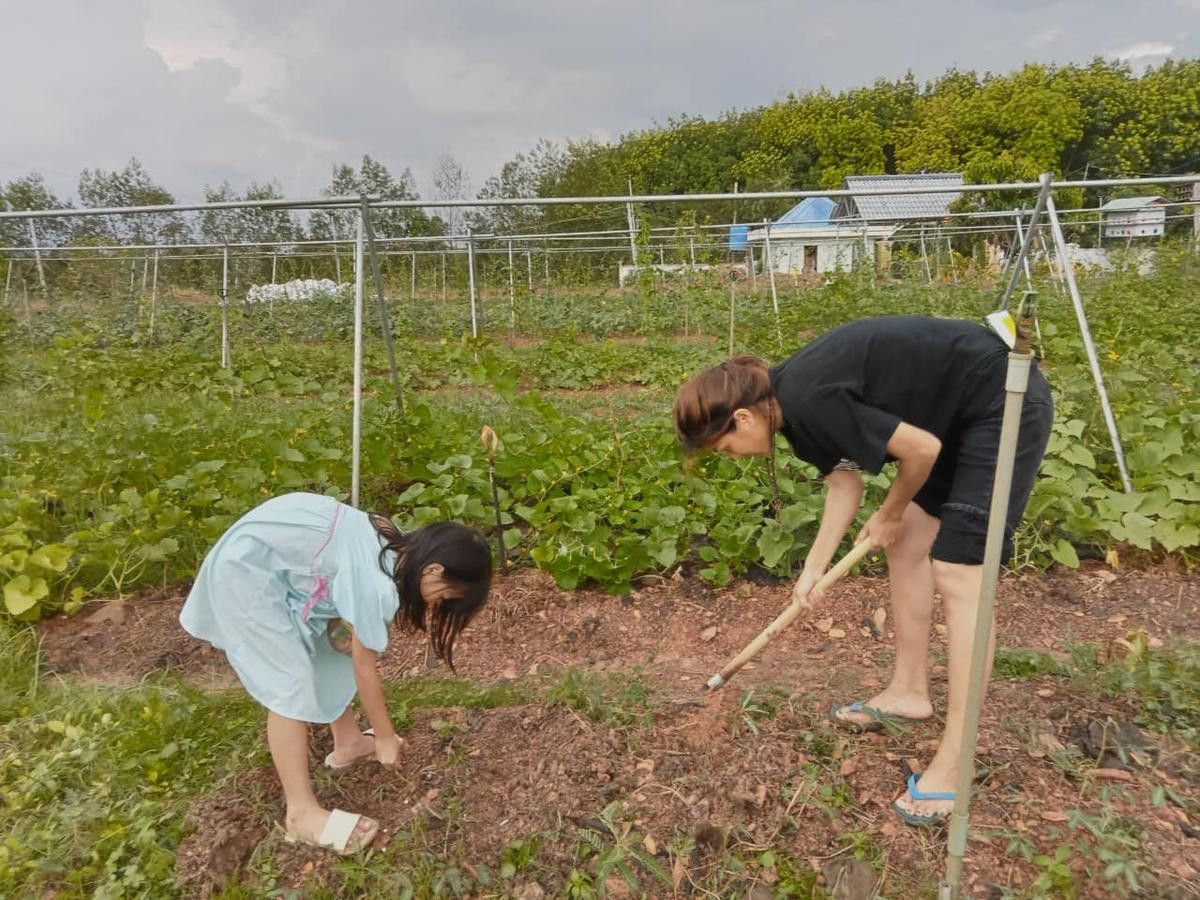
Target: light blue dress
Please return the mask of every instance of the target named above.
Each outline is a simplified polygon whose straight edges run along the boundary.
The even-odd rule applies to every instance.
[[[367,514],[326,496],[293,492],[270,500],[245,514],[221,538],[205,558],[179,619],[187,632],[223,650],[247,692],[265,707],[287,718],[316,723],[330,723],[343,713],[356,694],[352,658],[332,648],[326,633],[329,620],[339,618],[349,623],[363,646],[382,653],[388,644],[388,625],[399,607],[396,583],[380,566],[381,541]],[[395,555],[389,551],[384,559],[389,571],[394,567]]]

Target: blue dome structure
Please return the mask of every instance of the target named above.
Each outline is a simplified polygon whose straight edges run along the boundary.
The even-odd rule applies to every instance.
[[[825,197],[810,197],[803,200],[772,224],[781,226],[804,227],[828,227],[837,204],[832,199]]]

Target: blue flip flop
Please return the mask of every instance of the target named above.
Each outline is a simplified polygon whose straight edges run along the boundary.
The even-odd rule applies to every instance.
[[[888,713],[867,705],[862,701],[855,701],[849,704],[831,707],[828,717],[835,725],[850,730],[855,733],[859,733],[898,729],[919,721],[898,714]],[[843,711],[848,712],[862,712],[871,716],[875,721],[863,724],[846,720],[839,717],[838,713]]]
[[[901,808],[893,801],[892,809],[905,823],[917,827],[924,827],[928,828],[942,826],[950,816],[946,814],[917,815]],[[907,786],[909,798],[917,801],[926,800],[947,800],[952,801],[956,799],[956,792],[921,792],[918,787],[919,775],[913,774],[908,777]]]

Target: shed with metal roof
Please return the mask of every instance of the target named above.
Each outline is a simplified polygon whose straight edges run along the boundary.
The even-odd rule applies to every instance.
[[[894,223],[944,219],[949,215],[951,204],[961,197],[961,191],[941,190],[926,193],[886,194],[860,194],[839,199],[832,219],[847,221],[864,221],[871,224]],[[964,186],[962,173],[920,173],[915,174],[846,176],[843,180],[843,189],[868,192],[873,189],[918,188],[926,187],[947,189]]]
[[[1099,207],[1104,217],[1104,237],[1137,237],[1162,236],[1165,230],[1166,208],[1167,199],[1161,196],[1145,196],[1113,199]]]

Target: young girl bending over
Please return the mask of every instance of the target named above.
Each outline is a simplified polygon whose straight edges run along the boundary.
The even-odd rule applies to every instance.
[[[297,492],[269,500],[240,518],[220,539],[204,561],[179,618],[187,632],[222,649],[247,692],[267,709],[267,742],[285,794],[287,838],[349,853],[368,845],[378,832],[378,823],[363,816],[322,809],[313,792],[308,769],[308,723],[329,723],[335,747],[324,763],[339,770],[372,756],[387,768],[397,765],[401,746],[386,707],[376,659],[387,648],[389,623],[428,631],[435,654],[452,666],[454,640],[488,599],[492,564],[488,545],[482,533],[457,523],[439,522],[404,535],[384,516],[370,515],[325,496]],[[360,734],[350,705],[357,692],[371,728]]]
[[[696,375],[678,391],[674,411],[677,431],[685,444],[734,456],[770,454],[776,432],[782,432],[797,456],[815,466],[827,485],[823,517],[793,594],[794,600],[817,599],[810,595],[855,516],[864,490],[860,469],[878,474],[887,460],[900,462],[886,498],[859,535],[886,549],[896,643],[895,669],[889,686],[872,698],[835,707],[830,713],[836,724],[856,730],[877,729],[890,722],[927,719],[932,715],[927,676],[927,654],[935,588],[942,595],[948,628],[948,699],[945,730],[937,752],[918,780],[915,775],[892,807],[909,824],[930,825],[942,822],[952,808],[988,517],[1004,399],[1007,346],[982,325],[964,321],[915,317],[879,317],[852,322],[824,334],[772,369],[755,357],[739,357]],[[1022,517],[1049,437],[1053,415],[1049,387],[1036,367],[1031,373],[1022,413],[1005,533],[1004,557],[1012,556],[1012,534]]]

